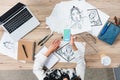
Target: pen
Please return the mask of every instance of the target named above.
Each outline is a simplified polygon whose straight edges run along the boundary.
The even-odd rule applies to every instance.
[[[118,25],[118,21],[116,15],[114,18],[115,21],[115,25]]]
[[[41,46],[46,42],[50,39],[49,38],[53,36],[53,33],[51,34],[42,42],[40,46]]]
[[[47,34],[43,39],[38,42],[38,45],[40,45],[40,43],[44,41],[48,36]]]
[[[22,45],[22,47],[24,51],[26,57],[28,58],[28,56],[26,50],[25,45]]]
[[[120,28],[120,19],[119,17],[118,25]]]
[[[108,22],[102,30],[101,35],[101,36],[104,35],[104,34],[107,30],[108,29],[110,24],[112,23]]]
[[[117,18],[115,15],[114,19],[115,21],[115,25],[119,27],[120,27],[120,18]]]
[[[34,42],[33,49],[33,61],[35,58],[34,59],[35,54],[36,44],[36,42]]]

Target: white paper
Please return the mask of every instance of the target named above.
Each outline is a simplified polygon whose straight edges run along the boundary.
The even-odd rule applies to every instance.
[[[70,28],[71,30],[71,34],[75,34],[84,32],[88,32],[95,36],[98,36],[99,33],[107,21],[108,21],[109,17],[109,16],[95,7],[85,1],[74,0],[72,1],[64,1],[57,4],[56,5],[53,10],[50,16],[46,18],[46,23],[50,28],[51,30],[59,33],[63,33],[63,30],[66,28]],[[93,25],[90,21],[90,19],[88,9],[97,9],[100,19],[102,23],[102,25],[95,26],[91,26]],[[81,17],[79,20],[78,14],[77,16],[74,9],[74,13],[73,10],[72,9],[74,5],[74,7],[79,9],[78,12]],[[75,19],[75,16],[72,15],[75,15],[76,15],[76,17],[76,21]]]
[[[49,69],[53,67],[59,60],[59,59],[56,55],[52,54],[48,57],[48,58],[46,62],[45,61],[45,66]],[[48,49],[48,48],[44,46],[35,56],[36,57],[41,56],[41,54],[44,54]]]
[[[46,23],[50,28],[52,31],[55,31],[59,33],[63,33],[63,30],[66,28],[70,28],[71,30],[71,34],[75,34],[80,33],[87,31],[90,31],[91,29],[90,23],[89,20],[87,13],[86,5],[83,4],[85,3],[81,3],[85,1],[83,1],[65,1],[67,2],[62,2],[58,4],[57,3],[51,14],[47,19],[46,17]]]
[[[4,32],[4,33],[1,39],[0,44],[0,53],[1,53],[8,56],[17,60],[18,46],[18,42],[13,41],[12,39],[7,32]]]
[[[85,47],[86,43],[84,42],[75,42],[76,47],[81,51],[80,54],[81,57],[84,57],[85,53]],[[57,55],[60,59],[59,63],[60,62],[68,62],[67,60],[60,56],[59,54],[55,53],[55,55]],[[64,45],[68,43],[69,42],[61,41],[60,48]],[[71,61],[68,61],[70,62],[75,62],[73,58]],[[71,55],[74,56],[76,54]]]
[[[103,27],[105,25],[109,18],[109,15],[108,15],[95,7],[90,4],[86,2],[86,4],[87,10],[92,9],[97,9],[100,19],[102,23],[102,25],[96,26],[91,26],[92,29],[90,30],[92,31],[88,32],[95,36],[99,36],[98,35]],[[88,14],[89,16],[89,11]]]
[[[45,63],[45,66],[49,69],[54,66],[57,62],[69,62],[67,60],[66,60],[58,54],[55,52],[54,53],[50,55]],[[80,56],[84,58],[85,51],[85,47],[86,43],[84,42],[80,43],[82,42],[75,42],[76,47],[81,51]],[[48,50],[47,47],[44,46],[35,56],[36,58],[40,56],[42,55],[40,54],[43,54]],[[61,41],[60,48],[67,43],[69,42],[67,42]],[[73,58],[70,62],[75,62],[75,61]]]

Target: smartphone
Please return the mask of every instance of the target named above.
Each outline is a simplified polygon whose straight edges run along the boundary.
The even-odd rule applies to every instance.
[[[63,40],[66,41],[70,41],[71,34],[71,30],[69,29],[64,29]]]

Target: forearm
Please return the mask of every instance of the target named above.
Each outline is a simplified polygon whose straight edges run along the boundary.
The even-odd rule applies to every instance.
[[[78,49],[74,43],[72,46],[71,44],[73,51],[77,51]]]
[[[52,53],[48,50],[44,55],[47,57]]]

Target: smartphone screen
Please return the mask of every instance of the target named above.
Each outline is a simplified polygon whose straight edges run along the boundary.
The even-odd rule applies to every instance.
[[[71,34],[71,30],[69,29],[64,29],[63,40],[66,41],[70,41]]]

